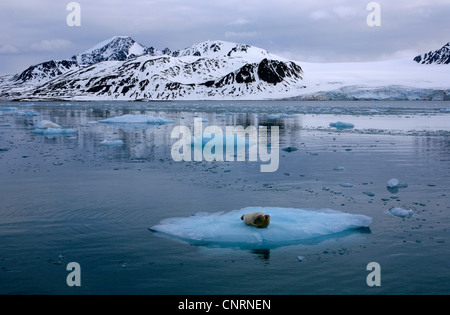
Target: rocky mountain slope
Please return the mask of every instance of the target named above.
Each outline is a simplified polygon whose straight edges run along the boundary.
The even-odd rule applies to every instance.
[[[449,42],[440,49],[433,51],[431,51],[422,55],[420,55],[414,58],[414,61],[421,64],[449,64],[450,62],[450,42]]]
[[[207,41],[182,50],[172,52],[167,48],[161,51],[156,50],[152,47],[147,48],[128,37],[115,37],[97,45],[85,52],[74,56],[70,59],[59,61],[50,61],[33,66],[21,73],[0,83],[0,97],[10,99],[73,99],[77,100],[92,99],[124,99],[128,100],[145,99],[151,100],[223,98],[257,98],[283,95],[287,92],[295,93],[303,87],[301,83],[303,72],[300,66],[296,63],[271,54],[264,50],[248,45],[219,41]]]

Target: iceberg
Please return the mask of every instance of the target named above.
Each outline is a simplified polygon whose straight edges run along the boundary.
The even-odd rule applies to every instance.
[[[170,124],[175,122],[168,120],[167,120],[163,118],[150,116],[151,115],[132,115],[128,114],[128,115],[119,116],[99,121],[99,123],[110,124],[157,124],[155,125]]]
[[[197,245],[224,247],[253,248],[273,248],[301,243],[351,230],[368,228],[373,219],[367,216],[350,214],[328,209],[315,210],[311,209],[273,208],[254,207],[229,212],[209,213],[198,213],[190,217],[165,219],[149,230],[160,233]],[[271,215],[271,225],[266,229],[258,229],[247,225],[240,219],[242,215],[255,212],[262,212]]]
[[[330,123],[329,126],[333,128],[335,128],[339,130],[349,129],[353,129],[355,127],[354,124],[351,123],[341,122],[340,121],[335,123]]]

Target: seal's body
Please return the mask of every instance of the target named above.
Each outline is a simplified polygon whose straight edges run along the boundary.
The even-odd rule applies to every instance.
[[[246,214],[241,217],[241,221],[242,219],[247,225],[252,226],[259,228],[266,228],[269,226],[270,222],[270,216],[263,213],[258,212],[256,213]]]

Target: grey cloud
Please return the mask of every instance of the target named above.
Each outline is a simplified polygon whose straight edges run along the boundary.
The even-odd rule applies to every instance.
[[[102,41],[116,35],[128,35],[145,45],[161,48],[181,49],[201,41],[219,39],[242,42],[264,48],[272,52],[284,52],[291,58],[308,61],[317,60],[328,62],[378,60],[392,56],[404,56],[410,51],[427,51],[439,48],[450,40],[448,33],[448,17],[450,13],[450,1],[442,0],[431,1],[417,0],[379,0],[382,11],[382,27],[367,27],[366,18],[369,13],[366,8],[369,1],[340,0],[328,1],[276,0],[224,0],[188,2],[184,0],[131,0],[127,1],[107,0],[79,0],[81,7],[81,27],[69,27],[66,23],[67,12],[66,7],[70,1],[42,0],[38,1],[16,0],[0,2],[0,29],[7,30],[0,32],[0,54],[3,50],[0,60],[0,74],[19,72],[29,66],[26,62],[35,63],[52,59],[64,59],[81,52]]]

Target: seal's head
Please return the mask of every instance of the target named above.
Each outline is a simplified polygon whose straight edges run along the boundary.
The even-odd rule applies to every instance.
[[[262,213],[250,213],[252,214],[247,214],[242,216],[241,219],[242,220],[248,225],[253,226],[259,228],[267,228],[270,224],[270,215],[269,215]]]

